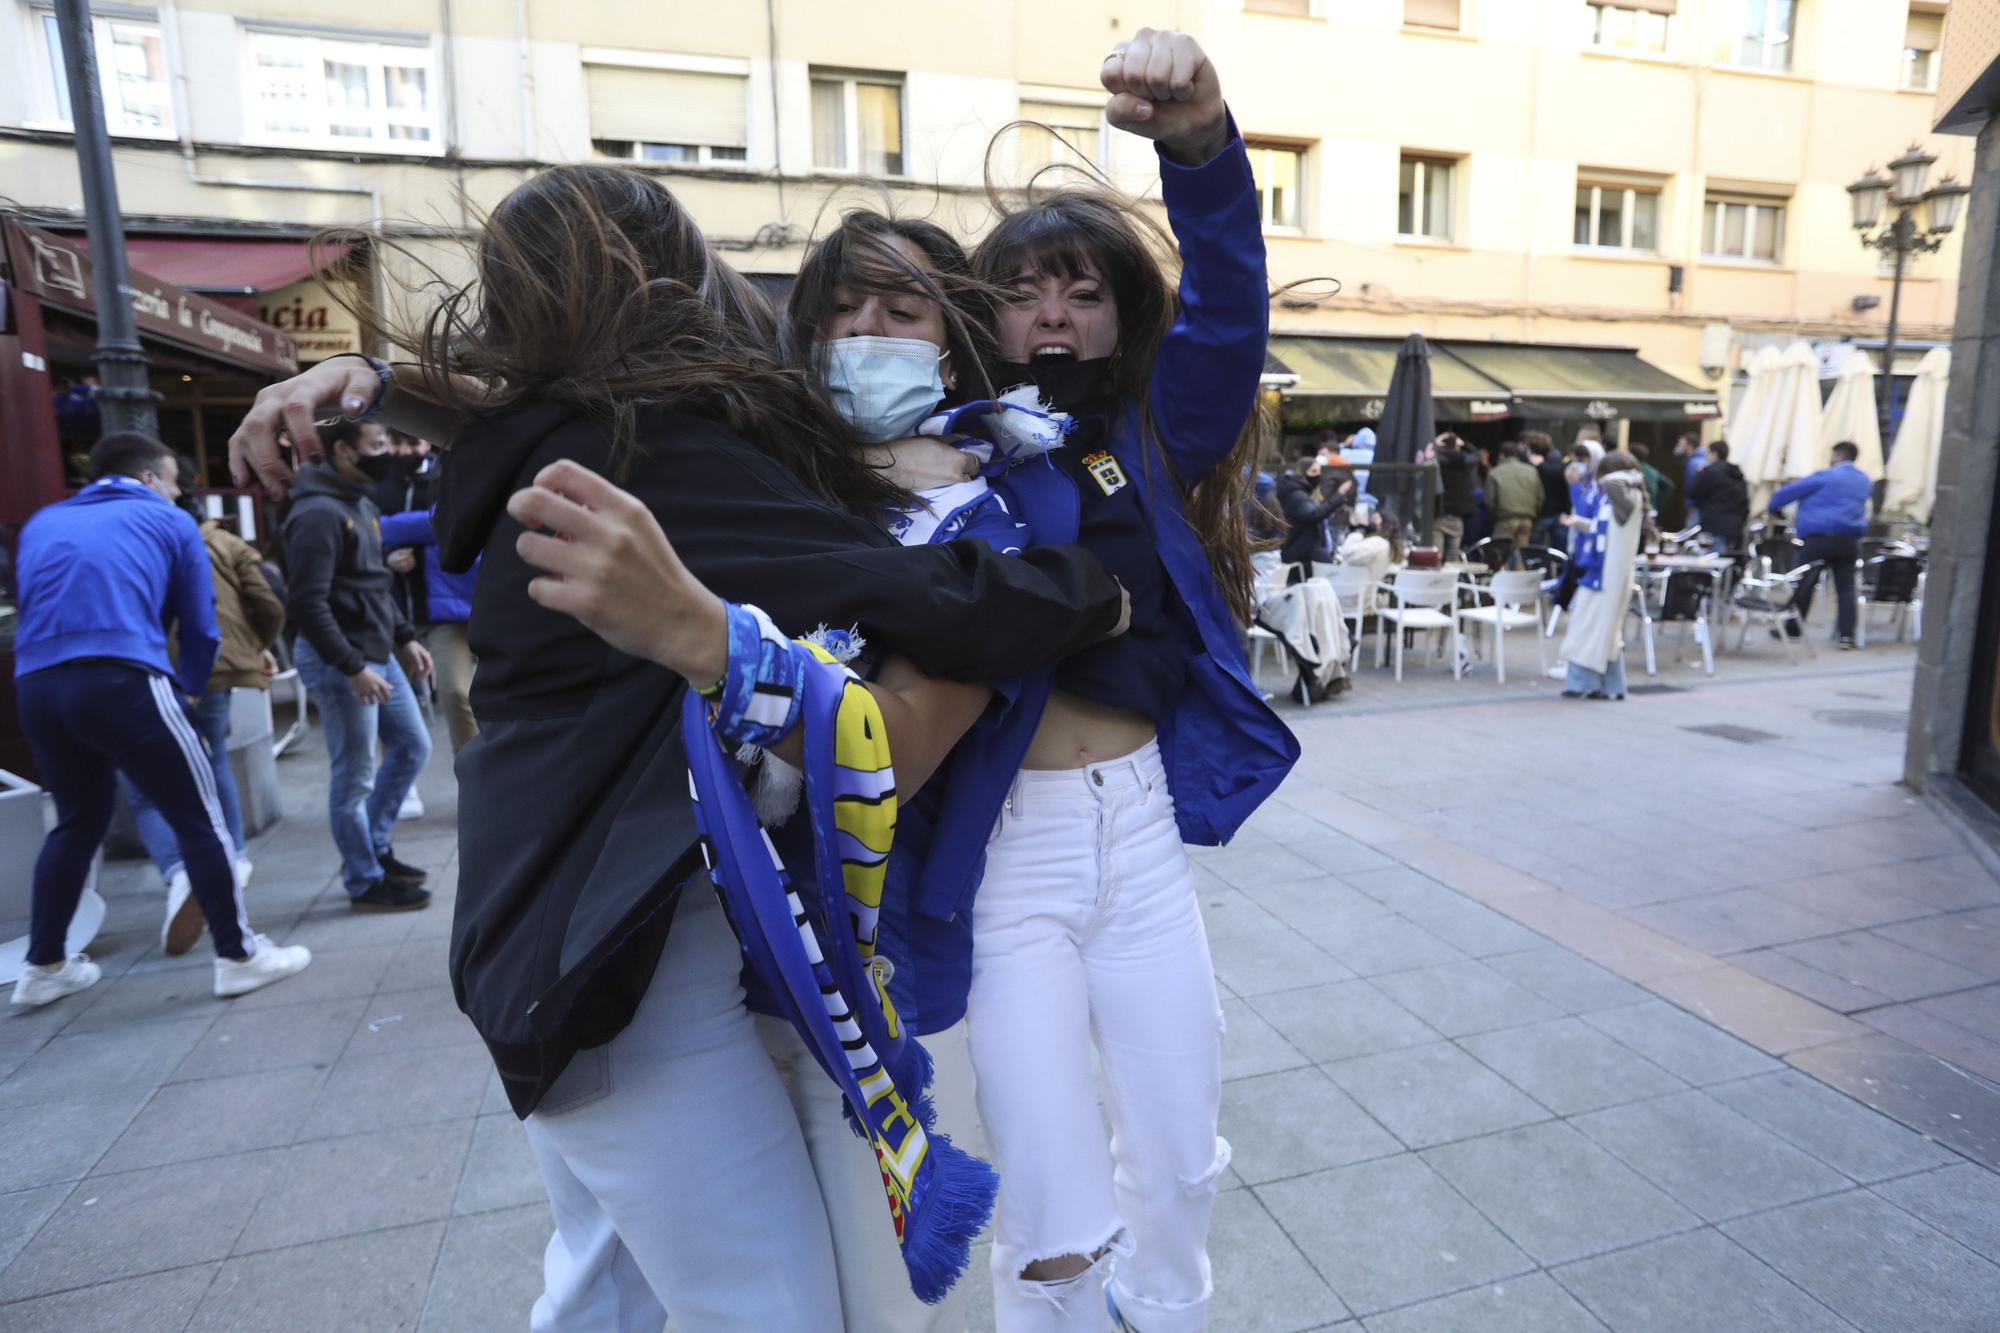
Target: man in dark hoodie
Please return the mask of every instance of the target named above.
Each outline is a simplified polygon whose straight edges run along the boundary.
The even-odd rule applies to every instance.
[[[1729,460],[1729,446],[1722,440],[1708,446],[1707,455],[1709,461],[1688,483],[1688,500],[1698,513],[1704,538],[1718,550],[1731,551],[1741,548],[1749,516],[1750,496],[1747,480],[1739,467]]]
[[[380,513],[368,493],[388,472],[393,457],[376,440],[364,445],[360,426],[346,421],[319,429],[328,460],[301,468],[284,534],[288,573],[287,610],[299,634],[295,654],[298,671],[321,715],[330,761],[329,818],[352,907],[369,912],[422,909],[430,900],[423,871],[394,857],[389,839],[398,811],[432,748],[410,681],[428,678],[432,661],[394,601],[392,577],[383,558]],[[379,737],[383,754],[376,768],[370,742]]]

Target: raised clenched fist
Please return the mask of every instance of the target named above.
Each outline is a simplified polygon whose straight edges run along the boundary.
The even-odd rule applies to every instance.
[[[1106,115],[1114,127],[1157,141],[1175,159],[1191,165],[1206,161],[1227,142],[1227,116],[1217,73],[1199,43],[1185,33],[1142,27],[1129,41],[1120,41],[1102,63],[1099,78],[1111,96]]]

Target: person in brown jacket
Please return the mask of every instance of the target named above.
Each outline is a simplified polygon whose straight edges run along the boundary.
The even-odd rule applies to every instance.
[[[217,521],[207,518],[199,500],[184,493],[182,504],[197,518],[210,563],[221,644],[203,696],[188,708],[189,718],[207,746],[217,795],[237,857],[238,887],[248,886],[253,864],[242,854],[245,843],[237,791],[226,744],[233,688],[268,689],[269,662],[266,650],[282,629],[285,614],[282,602],[263,575],[256,550]],[[201,938],[204,922],[181,862],[177,839],[163,816],[128,782],[125,789],[141,839],[168,888],[168,903],[162,930],[162,950],[171,955],[183,954]],[[196,468],[192,458],[181,459],[182,475],[192,477]]]
[[[1543,503],[1543,486],[1541,476],[1526,459],[1526,451],[1519,441],[1508,441],[1501,446],[1502,461],[1489,472],[1486,488],[1487,504],[1493,518],[1493,536],[1510,540],[1515,551],[1531,543],[1533,528]]]

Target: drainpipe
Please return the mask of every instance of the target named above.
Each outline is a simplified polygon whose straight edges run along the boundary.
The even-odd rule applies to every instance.
[[[523,162],[532,162],[536,158],[534,135],[535,115],[531,50],[528,29],[526,0],[514,0],[514,19],[516,31],[518,76],[520,84],[520,157]]]
[[[161,27],[169,73],[170,96],[178,142],[186,176],[192,184],[210,188],[259,190],[295,193],[344,194],[366,198],[369,202],[369,233],[380,235],[384,218],[379,190],[372,186],[204,174],[199,169],[189,116],[176,0],[160,0]],[[370,307],[380,311],[384,293],[380,264],[370,264]]]

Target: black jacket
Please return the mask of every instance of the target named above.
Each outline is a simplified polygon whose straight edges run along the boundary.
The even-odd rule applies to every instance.
[[[1319,478],[1305,478],[1289,471],[1279,476],[1275,484],[1276,499],[1289,528],[1281,550],[1281,558],[1288,563],[1301,563],[1311,560],[1316,552],[1326,550],[1321,525],[1347,508],[1347,502],[1338,496],[1320,499],[1316,493],[1323,482],[1340,483],[1324,470]]]
[[[1464,518],[1475,517],[1478,507],[1476,492],[1479,483],[1480,467],[1478,454],[1470,448],[1457,449],[1440,449],[1435,456],[1439,469],[1441,491],[1439,513]]]
[[[349,483],[328,464],[313,464],[300,469],[284,531],[287,617],[323,660],[343,674],[352,676],[369,664],[386,663],[393,648],[414,638],[414,630],[394,603],[392,575],[383,562],[379,512],[362,487]]]
[[[1741,542],[1747,526],[1750,506],[1749,486],[1743,472],[1732,462],[1725,460],[1711,463],[1698,471],[1688,485],[1687,499],[1698,511],[1702,530],[1724,538],[1732,547]]]
[[[1541,479],[1543,490],[1543,501],[1539,517],[1544,519],[1558,517],[1571,512],[1570,492],[1564,463],[1559,455],[1550,452],[1536,467]]]
[[[691,571],[724,598],[759,605],[788,633],[855,624],[877,647],[900,651],[929,673],[967,679],[997,679],[1035,670],[1101,638],[1119,619],[1120,590],[1093,557],[1073,546],[1003,556],[972,540],[903,549],[875,525],[820,500],[783,468],[710,419],[656,410],[640,417],[645,449],[622,476],[611,471],[607,430],[562,404],[542,404],[466,430],[453,449],[435,519],[445,569],[459,572],[483,555],[468,634],[480,667],[471,691],[482,734],[459,754],[461,866],[449,965],[457,999],[489,1046],[516,1114],[529,1115],[578,1050],[606,1043],[628,1023],[657,966],[677,890],[699,867],[679,720],[684,681],[662,667],[618,653],[570,617],[541,608],[525,591],[535,573],[514,550],[521,527],[504,512],[505,500],[551,462],[567,457],[612,476],[650,506]]]

